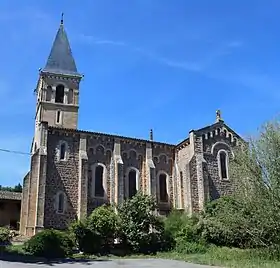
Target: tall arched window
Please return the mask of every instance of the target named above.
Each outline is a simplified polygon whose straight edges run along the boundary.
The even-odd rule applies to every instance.
[[[218,153],[219,161],[219,165],[220,175],[221,179],[228,179],[228,156],[226,152],[225,151],[221,151]]]
[[[58,85],[56,88],[55,102],[58,103],[63,103],[64,101],[64,86],[62,85]]]
[[[128,197],[131,198],[137,193],[137,174],[135,170],[133,169],[129,171],[128,178]]]
[[[62,193],[61,192],[58,196],[58,207],[57,212],[59,213],[63,213],[64,211],[64,202],[65,202],[64,198],[64,194]]]
[[[46,92],[46,101],[51,101],[52,95],[52,87],[50,86],[48,86]]]
[[[168,197],[167,180],[167,175],[163,173],[162,172],[159,176],[159,180],[158,178],[159,184],[159,201],[162,202],[168,202]]]
[[[66,211],[66,196],[64,192],[61,191],[57,192],[57,193],[55,197],[55,207],[56,213],[62,214],[63,213]]]
[[[66,144],[65,143],[61,143],[60,148],[60,160],[65,160],[66,158]]]
[[[98,165],[97,167],[96,165],[95,172],[94,189],[94,196],[97,197],[104,197],[104,193],[105,193],[103,185],[103,183],[104,177],[103,179],[104,171],[104,167],[100,165]]]

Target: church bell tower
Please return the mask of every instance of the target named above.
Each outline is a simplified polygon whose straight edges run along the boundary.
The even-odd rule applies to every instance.
[[[72,53],[67,35],[64,26],[63,14],[61,20],[61,21],[48,58],[44,68],[40,70],[39,77],[36,89],[37,100],[35,122],[35,137],[39,123],[42,122],[47,122],[49,126],[64,128],[77,129],[79,102],[79,88],[80,82],[83,76],[78,72]]]

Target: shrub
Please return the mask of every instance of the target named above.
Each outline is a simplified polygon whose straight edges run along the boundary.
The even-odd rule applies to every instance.
[[[9,243],[10,243],[11,236],[10,235],[10,230],[8,228],[0,227],[0,245],[5,245]]]
[[[178,239],[176,243],[176,247],[175,250],[177,253],[186,254],[201,254],[206,253],[206,252],[208,248],[206,244],[204,243],[193,242],[189,242],[183,239]]]
[[[101,245],[101,240],[100,235],[98,235],[95,231],[91,230],[88,228],[86,223],[81,221],[76,221],[78,222],[74,222],[71,226],[70,229],[73,234],[75,238],[75,241],[80,251],[87,254],[92,254],[97,253],[100,251]]]
[[[170,213],[170,214],[165,220],[165,230],[171,233],[175,240],[178,237],[184,238],[187,241],[191,242],[200,239],[200,233],[199,218],[194,215],[189,217],[186,213],[178,211],[174,211]]]
[[[165,229],[168,232],[174,237],[178,236],[177,235],[181,230],[185,224],[186,220],[186,214],[182,212],[177,210],[173,210],[164,221]]]
[[[118,231],[119,221],[118,217],[111,206],[105,206],[105,205],[95,209],[89,217],[83,221],[78,221],[72,224],[70,231],[74,234],[76,242],[80,250],[85,253],[90,254],[101,253],[105,253],[109,251],[113,244],[114,240],[117,236]]]
[[[247,231],[253,223],[253,215],[251,215],[251,211],[248,211],[244,205],[238,202],[239,201],[232,197],[223,197],[219,199],[212,202],[206,206],[205,213],[203,217],[203,227],[202,237],[207,241],[216,245],[220,246],[239,247],[243,248],[246,247],[253,246],[251,239],[247,232]]]
[[[163,221],[153,213],[156,208],[156,204],[154,198],[150,196],[138,193],[130,199],[125,201],[119,208],[119,212],[121,227],[121,239],[124,245],[128,247],[132,252],[139,253],[153,253],[168,247],[167,242],[171,242],[167,239],[168,234],[164,232],[164,228]]]
[[[43,230],[35,235],[29,240],[24,244],[24,250],[29,253],[33,255],[38,257],[53,258],[60,258],[72,255],[72,249],[73,251],[74,244],[68,234],[57,230]]]
[[[103,246],[108,249],[113,243],[114,240],[117,236],[119,225],[119,219],[112,206],[104,205],[95,209],[88,218],[87,221],[87,228],[93,231],[99,235]]]

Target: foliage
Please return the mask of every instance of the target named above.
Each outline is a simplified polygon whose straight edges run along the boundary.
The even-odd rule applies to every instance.
[[[164,221],[165,229],[166,230],[174,237],[178,236],[177,235],[181,230],[185,224],[187,218],[186,214],[182,212],[177,210],[173,210]]]
[[[9,244],[11,238],[10,234],[10,230],[8,228],[0,227],[0,245],[4,245]]]
[[[247,211],[243,204],[240,204],[237,200],[232,197],[223,197],[219,199],[212,202],[206,206],[205,212],[202,223],[202,238],[211,243],[221,246],[239,247],[243,247],[250,246],[251,241],[246,231],[250,224],[248,220],[252,216],[250,211]]]
[[[43,230],[35,235],[29,240],[24,244],[24,250],[28,253],[32,254],[32,255],[37,257],[54,258],[60,258],[71,255],[73,250],[74,244],[68,234],[57,230]]]
[[[22,186],[19,182],[19,184],[13,187],[5,187],[1,185],[0,186],[0,190],[2,191],[17,192],[22,192]]]
[[[130,199],[125,201],[119,208],[118,212],[120,217],[121,235],[121,239],[124,244],[133,252],[140,253],[151,253],[155,252],[159,250],[163,250],[170,247],[171,240],[172,240],[168,232],[165,232],[164,227],[163,221],[158,217],[154,213],[156,209],[156,203],[153,197],[139,193]]]
[[[240,150],[235,152],[235,159],[230,168],[231,177],[236,188],[233,198],[223,198],[212,203],[206,210],[203,221],[204,233],[205,238],[210,242],[220,245],[243,247],[248,248],[272,248],[278,250],[280,243],[280,125],[278,121],[267,123],[262,129],[258,137],[250,140],[247,146]]]
[[[178,239],[177,244],[176,242],[176,247],[175,251],[178,253],[183,254],[190,254],[205,253],[207,252],[207,248],[208,248],[206,244],[197,242],[189,242],[185,240],[182,239]]]
[[[117,215],[112,207],[104,205],[95,209],[92,213],[86,220],[82,221],[78,221],[72,224],[71,228],[70,228],[75,237],[75,239],[78,245],[79,249],[85,253],[103,253],[107,251],[111,248],[116,237],[118,232],[119,220]]]
[[[198,240],[200,236],[199,231],[200,233],[199,224],[199,219],[200,218],[195,215],[191,216],[188,215],[184,212],[177,211],[175,210],[174,212],[173,210],[165,220],[165,229],[170,232],[175,239],[179,237],[181,238],[184,237],[184,239],[190,242],[192,241],[196,241]]]
[[[103,206],[96,208],[92,213],[87,220],[87,225],[90,230],[93,230],[97,232],[106,245],[109,245],[116,238],[118,231],[119,223],[119,219],[112,206],[104,205]]]
[[[101,240],[99,235],[94,231],[89,229],[87,226],[86,222],[81,221],[77,221],[72,224],[70,228],[71,232],[74,234],[75,240],[76,243],[80,251],[87,254],[94,254],[99,252],[101,248]]]

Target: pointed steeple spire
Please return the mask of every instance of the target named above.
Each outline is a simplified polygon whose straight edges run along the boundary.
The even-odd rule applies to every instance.
[[[80,76],[80,74],[78,73],[74,58],[73,57],[68,38],[66,32],[64,28],[64,23],[63,12],[61,18],[60,26],[57,32],[55,39],[53,43],[52,48],[45,67],[42,72],[49,72],[57,74],[76,75]]]

